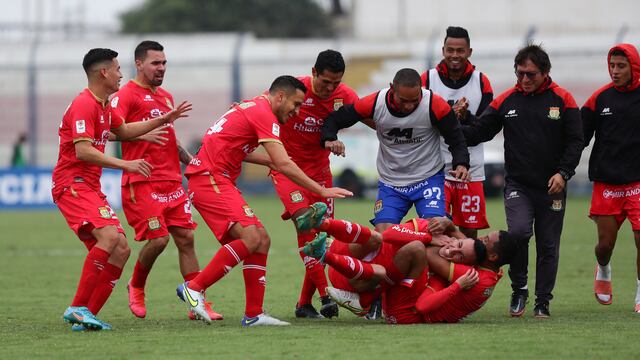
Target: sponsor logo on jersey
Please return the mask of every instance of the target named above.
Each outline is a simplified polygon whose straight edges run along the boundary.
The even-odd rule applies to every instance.
[[[551,210],[556,211],[561,211],[563,207],[562,202],[562,200],[553,200],[551,207]]]
[[[116,109],[119,101],[119,97],[117,96],[115,97],[111,100],[111,107],[115,109],[115,107]]]
[[[506,197],[507,201],[508,199],[519,198],[519,195],[517,191],[513,191],[511,192],[510,192],[508,196]]]
[[[153,118],[159,117],[162,116],[163,112],[159,109],[155,108],[151,110],[150,111],[150,117]]]
[[[278,124],[274,123],[273,123],[272,127],[272,131],[273,135],[274,135],[278,137],[280,136],[280,128]]]
[[[143,99],[143,101],[148,102],[153,102],[154,100],[148,93]]]
[[[104,116],[105,115],[100,115],[100,123],[103,124],[104,124],[105,121]]]
[[[334,111],[335,111],[341,108],[344,104],[344,100],[341,98],[337,98],[333,100],[335,101],[334,102],[333,107]]]
[[[307,98],[304,102],[303,104],[309,106],[316,106],[313,103],[313,99],[311,98]]]
[[[436,200],[432,200],[428,203],[427,207],[436,208],[438,207],[438,201]]]
[[[375,202],[374,209],[374,213],[377,213],[381,211],[383,206],[382,200],[378,200]]]
[[[468,217],[467,222],[470,223],[477,223],[477,219],[475,215],[472,215]]]
[[[102,218],[109,219],[111,218],[111,213],[110,208],[106,206],[98,207],[99,213]]]
[[[79,133],[85,133],[86,131],[85,120],[76,120],[75,124],[76,126],[76,132]]]
[[[612,115],[612,113],[609,107],[604,107],[600,115]]]
[[[552,120],[559,120],[560,118],[560,108],[558,107],[550,107],[549,110],[548,118]]]
[[[634,189],[630,189],[624,190],[625,189],[617,190],[605,189],[602,194],[602,195],[605,199],[609,199],[627,197],[635,196],[640,194],[640,188],[632,188]]]
[[[251,218],[255,216],[254,213],[253,209],[251,209],[248,205],[244,205],[242,206],[246,216]]]
[[[298,190],[291,192],[290,195],[291,201],[294,203],[298,203],[303,201],[303,197],[302,193]]]
[[[239,108],[243,109],[243,110],[251,107],[256,105],[255,102],[251,101],[247,101],[249,102],[244,102],[238,105]]]
[[[160,223],[158,218],[156,217],[152,217],[148,219],[148,226],[150,230],[156,230],[160,228]]]
[[[517,117],[518,115],[515,109],[510,109],[512,110],[509,110],[505,116],[505,118],[508,118]]]

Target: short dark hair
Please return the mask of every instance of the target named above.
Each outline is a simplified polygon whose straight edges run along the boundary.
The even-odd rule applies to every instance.
[[[411,87],[421,87],[421,79],[419,73],[415,69],[407,68],[403,68],[396,73],[393,80],[393,85],[397,87],[398,86]]]
[[[539,45],[534,44],[530,44],[519,50],[515,58],[514,63],[514,69],[519,65],[523,65],[528,59],[535,64],[544,75],[549,72],[551,68],[551,63],[548,55],[544,49]]]
[[[474,242],[474,249],[476,256],[476,264],[481,264],[486,260],[487,254],[487,249],[484,243],[481,241],[475,238],[473,238]]]
[[[470,40],[469,35],[467,30],[461,27],[453,26],[449,26],[446,30],[446,35],[444,41],[445,43],[448,38],[462,38],[466,40],[468,46],[469,45],[470,47]]]
[[[296,89],[300,90],[304,93],[306,93],[307,89],[305,85],[298,79],[292,76],[288,75],[283,75],[276,78],[272,83],[269,89],[269,93],[273,93],[279,90],[283,90],[289,94],[293,93]]]
[[[609,57],[614,56],[624,56],[626,59],[627,55],[623,50],[619,49],[615,49],[609,53]]]
[[[345,70],[345,62],[341,53],[334,50],[328,49],[319,53],[316,60],[314,67],[317,73],[321,75],[324,70],[328,70],[334,73],[343,73]]]
[[[147,51],[151,50],[158,51],[163,51],[164,47],[159,43],[155,41],[150,40],[146,40],[139,43],[136,47],[134,51],[134,59],[143,61],[146,57]]]
[[[89,73],[95,65],[102,63],[112,62],[118,55],[116,51],[106,48],[93,48],[86,53],[83,59],[82,65],[85,73],[89,74]]]
[[[499,267],[505,264],[510,264],[518,253],[520,247],[520,243],[517,238],[506,231],[501,230],[499,233],[499,241],[494,244],[493,250],[498,256],[496,263]]]

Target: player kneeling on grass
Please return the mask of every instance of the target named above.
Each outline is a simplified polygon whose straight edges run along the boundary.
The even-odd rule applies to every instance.
[[[340,220],[326,220],[313,225],[322,231],[326,231],[337,237],[328,251],[325,246],[326,235],[322,233],[302,250],[330,266],[329,277],[335,287],[328,289],[328,293],[339,304],[358,315],[363,315],[374,298],[382,293],[385,316],[388,323],[405,324],[427,322],[456,322],[480,308],[490,296],[495,285],[502,275],[499,266],[508,262],[516,248],[516,244],[506,232],[493,232],[478,239],[465,238],[448,219],[444,218],[413,219],[403,225],[395,225],[381,233],[369,230],[361,225]],[[427,259],[434,275],[428,277],[426,269]],[[374,253],[362,254],[374,248]],[[424,245],[431,245],[425,253]],[[344,247],[346,241],[352,243]]]

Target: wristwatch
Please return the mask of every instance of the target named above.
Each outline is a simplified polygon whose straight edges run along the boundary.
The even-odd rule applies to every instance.
[[[567,181],[571,178],[571,175],[567,172],[563,170],[559,170],[558,172],[566,182]]]

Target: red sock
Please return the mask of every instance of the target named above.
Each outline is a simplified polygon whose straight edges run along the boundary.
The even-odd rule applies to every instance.
[[[432,236],[430,233],[424,232],[415,231],[404,227],[400,225],[393,225],[385,230],[382,234],[383,237],[383,241],[394,244],[403,245],[416,240],[420,241],[425,244],[429,244],[432,240]]]
[[[135,264],[133,272],[130,283],[131,286],[135,288],[144,288],[146,283],[147,278],[149,274],[150,270],[146,267],[138,260]]]
[[[351,243],[366,244],[371,236],[371,229],[368,228],[357,223],[352,223],[344,220],[326,219],[321,224],[319,230],[326,232],[337,240],[342,242]]]
[[[243,275],[245,284],[246,302],[245,315],[248,317],[254,317],[263,313],[263,306],[266,283],[266,274],[267,254],[259,253],[256,252],[245,258],[243,264]]]
[[[372,291],[367,292],[359,293],[360,297],[360,303],[363,309],[365,309],[369,308],[374,301],[379,297],[381,296],[383,291],[383,287],[380,286],[378,287]]]
[[[94,246],[86,256],[75,296],[70,306],[87,306],[88,303],[97,284],[97,277],[107,263],[110,256],[108,252],[98,247]]]
[[[299,253],[305,265],[305,275],[303,285],[298,302],[299,306],[312,303],[311,302],[316,289],[318,290],[320,296],[326,296],[326,288],[328,284],[324,270],[324,266],[315,259],[300,252]],[[316,235],[313,233],[305,233],[301,234],[298,234],[298,244],[300,248],[306,243],[313,240]]]
[[[108,262],[98,277],[97,284],[87,306],[90,311],[96,316],[108,299],[112,292],[118,280],[120,279],[123,269],[116,266]]]
[[[345,255],[339,255],[327,252],[325,256],[325,263],[331,266],[340,273],[349,279],[370,279],[374,273],[372,265]]]
[[[230,270],[249,255],[249,252],[247,248],[241,240],[237,239],[230,242],[220,248],[206,267],[193,279],[189,283],[189,288],[195,291],[201,291],[206,289],[226,275]]]
[[[198,275],[200,274],[200,271],[195,271],[197,272],[192,272],[182,276],[185,282],[193,280]]]

